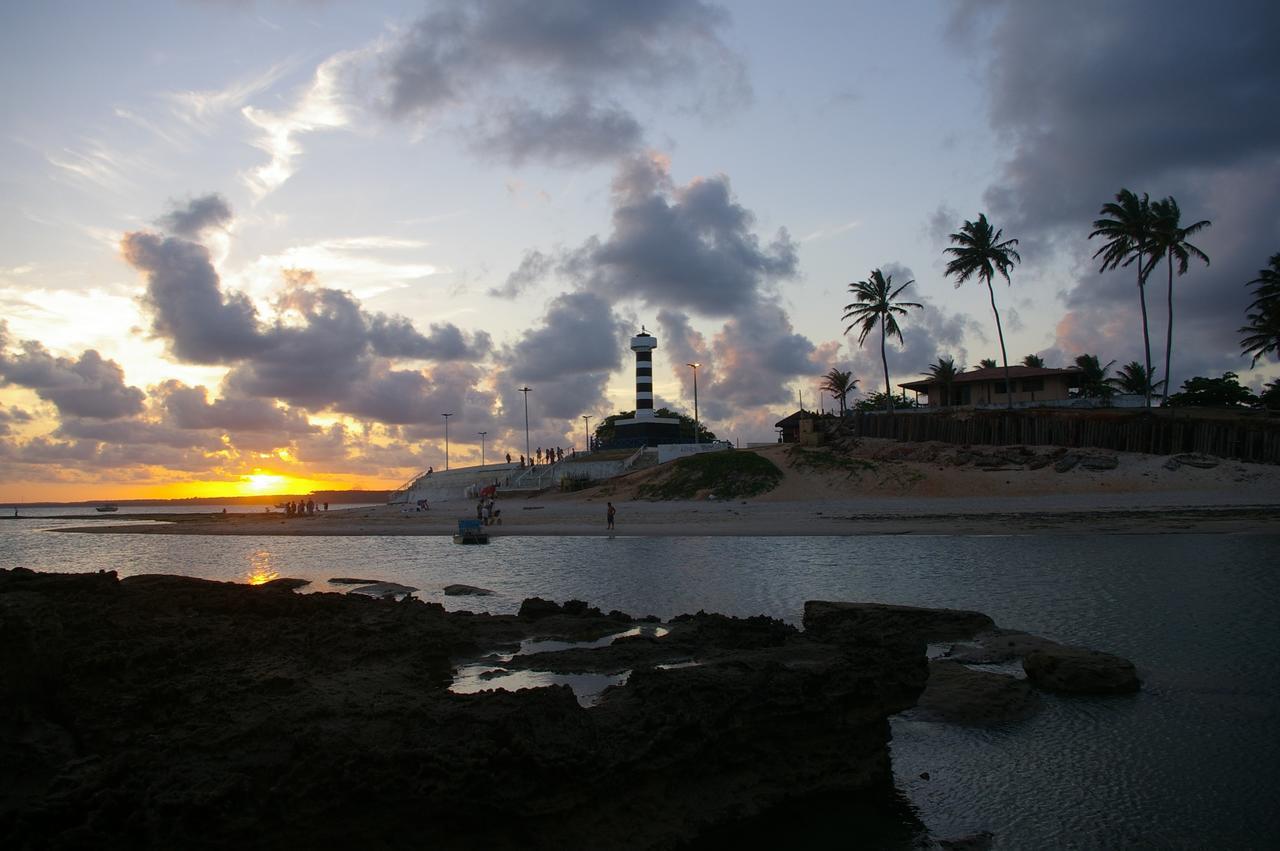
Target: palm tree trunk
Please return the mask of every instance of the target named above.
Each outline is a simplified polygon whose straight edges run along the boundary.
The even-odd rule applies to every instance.
[[[886,338],[885,323],[885,317],[882,316],[882,339],[881,343],[882,355],[886,392],[886,410],[891,417],[893,413],[893,400],[890,388],[885,339]]]
[[[1173,260],[1172,250],[1171,248],[1166,257],[1168,268],[1168,288],[1167,292],[1168,306],[1168,321],[1166,343],[1165,378],[1162,390],[1162,406],[1166,405],[1169,394],[1169,389],[1171,362],[1172,330],[1173,322],[1173,303],[1172,292],[1173,270],[1172,264]]]
[[[1151,393],[1152,375],[1148,321],[1148,315],[1145,300],[1145,281],[1142,271],[1143,265],[1142,260],[1143,252],[1139,250],[1137,258],[1138,284],[1139,290],[1143,333],[1144,337],[1144,348],[1146,373],[1147,377],[1145,391],[1145,407],[1151,408]]]
[[[1002,328],[999,315],[994,297],[994,292],[989,277],[986,281],[995,318],[1000,345],[1006,381],[1006,396],[1008,409],[1013,410],[1012,399],[1013,391]]]

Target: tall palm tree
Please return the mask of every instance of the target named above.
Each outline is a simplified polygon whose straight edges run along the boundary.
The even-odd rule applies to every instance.
[[[858,342],[861,346],[870,332],[879,323],[881,328],[881,350],[885,381],[886,409],[892,416],[893,406],[886,352],[886,337],[897,335],[900,343],[904,341],[896,316],[906,316],[907,308],[922,308],[921,304],[895,300],[913,281],[909,281],[896,289],[892,288],[892,275],[884,276],[879,268],[872,270],[868,279],[848,284],[848,291],[856,297],[856,301],[845,306],[842,320],[850,322],[843,333],[848,334],[855,326],[860,328]]]
[[[1133,264],[1136,260],[1144,344],[1145,369],[1148,374],[1152,374],[1148,317],[1145,299],[1145,281],[1152,268],[1143,261],[1153,253],[1153,219],[1149,197],[1145,192],[1141,198],[1128,189],[1122,189],[1117,193],[1115,201],[1106,203],[1100,210],[1101,218],[1095,220],[1089,238],[1100,236],[1108,240],[1093,256],[1096,260],[1101,254],[1103,260],[1100,272]],[[1145,394],[1145,405],[1150,408],[1150,394]]]
[[[984,358],[979,361],[979,368],[988,369],[992,369],[997,368],[998,364],[993,358]]]
[[[937,362],[928,366],[928,372],[941,386],[942,407],[946,407],[951,405],[952,389],[958,372],[954,359],[950,356],[940,356]]]
[[[986,283],[996,323],[1004,366],[1006,395],[1009,409],[1012,409],[1013,386],[1011,381],[1003,333],[991,283],[992,278],[999,272],[1011,286],[1009,270],[1022,259],[1014,247],[1018,244],[1017,238],[1001,242],[1002,230],[995,230],[982,213],[976,222],[966,221],[959,232],[950,234],[950,240],[956,244],[943,251],[952,256],[945,269],[946,276],[956,276],[956,288],[975,275]]]
[[[1096,355],[1084,353],[1077,356],[1074,362],[1081,371],[1080,378],[1080,395],[1087,398],[1109,398],[1115,391],[1112,385],[1113,380],[1107,374],[1115,363],[1115,359],[1103,366]]]
[[[1045,365],[1043,358],[1035,354],[1030,354],[1025,356],[1022,362],[1023,366],[1038,368],[1043,368]]]
[[[827,392],[838,402],[841,416],[845,416],[847,395],[855,389],[858,383],[857,379],[852,379],[852,371],[842,371],[837,368],[833,367],[824,377],[820,390]]]
[[[1151,210],[1154,220],[1150,266],[1154,266],[1163,255],[1168,268],[1168,320],[1166,341],[1165,376],[1171,375],[1171,360],[1173,313],[1173,269],[1176,260],[1180,276],[1186,273],[1190,259],[1194,257],[1209,265],[1209,257],[1197,247],[1188,242],[1188,238],[1211,225],[1210,220],[1202,220],[1183,227],[1180,222],[1180,209],[1173,196],[1152,203]],[[1167,380],[1163,389],[1162,404],[1167,403],[1169,388]]]
[[[1259,277],[1249,283],[1256,286],[1253,292],[1255,299],[1249,306],[1250,313],[1246,316],[1249,323],[1238,330],[1247,337],[1241,340],[1242,355],[1253,354],[1252,365],[1256,366],[1257,362],[1269,353],[1280,358],[1280,252],[1269,259],[1269,268],[1259,270]]]
[[[1110,384],[1124,394],[1149,396],[1167,382],[1154,380],[1154,370],[1146,369],[1144,365],[1136,361],[1132,361],[1121,368],[1115,377],[1107,380]]]

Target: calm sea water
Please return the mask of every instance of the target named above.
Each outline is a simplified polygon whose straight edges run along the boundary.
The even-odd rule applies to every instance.
[[[166,572],[232,581],[273,574],[311,579],[315,590],[340,590],[326,581],[334,576],[356,576],[410,584],[449,608],[513,612],[523,597],[579,598],[604,608],[667,617],[700,609],[744,616],[763,613],[797,623],[807,599],[837,599],[979,609],[1002,625],[1121,654],[1136,662],[1145,687],[1136,697],[1094,699],[1046,698],[1044,711],[1028,721],[981,729],[896,718],[893,751],[898,784],[936,837],[991,830],[999,847],[1267,848],[1280,846],[1280,812],[1274,798],[1280,775],[1280,536],[976,536],[817,538],[497,538],[489,547],[457,547],[444,537],[281,538],[56,534],[45,530],[75,522],[22,520],[0,522],[0,566],[69,571],[112,569],[123,574]],[[439,589],[455,581],[493,589],[493,598],[444,598]]]

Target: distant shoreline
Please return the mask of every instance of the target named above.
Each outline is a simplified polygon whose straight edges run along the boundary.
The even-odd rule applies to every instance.
[[[605,528],[605,501],[556,500],[500,503],[504,522],[486,527],[492,538],[538,536],[696,537],[705,536],[1022,535],[1172,534],[1191,533],[1280,534],[1280,512],[1276,505],[1264,503],[1221,504],[1216,500],[1145,506],[1126,500],[1053,500],[1018,500],[1022,507],[995,500],[966,500],[939,511],[939,500],[909,499],[896,500],[780,502],[636,501],[618,502],[617,528],[611,533]],[[404,514],[395,505],[332,512],[291,519],[279,513],[210,515],[119,515],[56,531],[89,534],[133,534],[313,537],[322,536],[441,536],[455,533],[458,520],[470,516],[467,503],[445,503],[430,511]]]

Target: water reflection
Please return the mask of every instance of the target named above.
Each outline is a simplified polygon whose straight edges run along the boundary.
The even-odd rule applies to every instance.
[[[274,556],[269,550],[259,549],[249,555],[249,567],[246,573],[246,582],[251,585],[261,585],[279,578],[280,574],[273,566]]]
[[[668,628],[654,624],[642,624],[621,632],[608,635],[594,640],[577,642],[543,639],[524,639],[513,653],[491,655],[486,662],[459,666],[449,690],[459,694],[473,694],[488,690],[514,691],[558,685],[568,685],[573,691],[580,705],[584,707],[594,706],[609,686],[625,684],[630,674],[630,670],[615,674],[581,673],[567,674],[533,670],[510,671],[494,665],[510,661],[515,655],[606,647],[618,639],[641,636],[656,638],[669,634]]]

